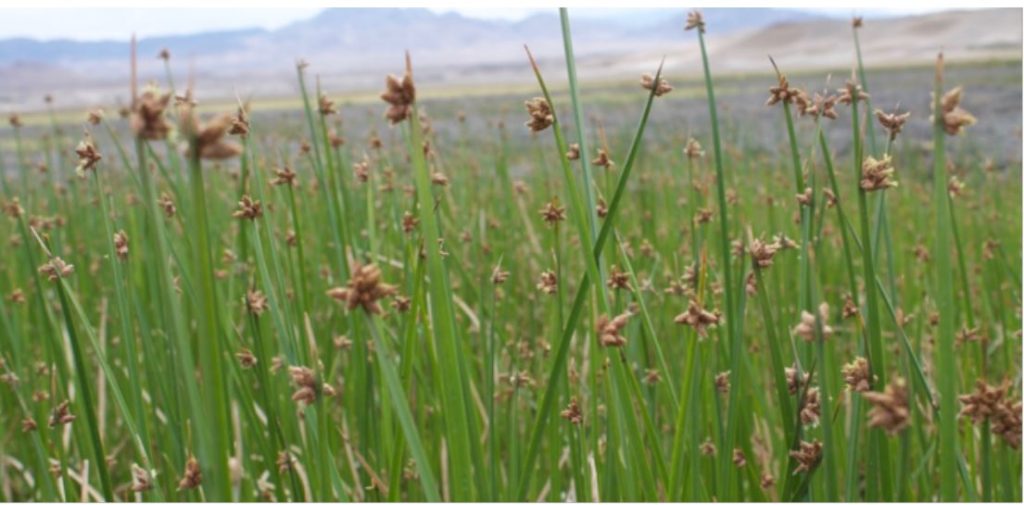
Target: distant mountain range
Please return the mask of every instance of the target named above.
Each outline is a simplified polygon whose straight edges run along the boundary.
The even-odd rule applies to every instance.
[[[138,44],[140,80],[162,79],[164,70],[157,52],[168,48],[176,77],[182,81],[190,70],[194,73],[200,98],[221,98],[242,95],[269,96],[294,94],[294,63],[301,58],[310,62],[326,88],[336,91],[377,89],[383,73],[400,71],[403,51],[411,50],[422,83],[451,84],[529,79],[522,48],[525,42],[543,63],[561,64],[562,44],[557,12],[536,14],[519,21],[484,20],[453,13],[440,14],[424,9],[327,9],[310,19],[296,22],[275,30],[251,29],[140,39]],[[0,109],[35,108],[45,93],[53,93],[62,104],[110,104],[127,91],[129,42],[125,41],[84,42],[68,40],[41,41],[21,38],[0,40]],[[706,9],[712,53],[728,47],[730,52],[715,60],[726,70],[763,70],[767,52],[785,57],[788,51],[818,51],[815,65],[838,65],[848,61],[823,61],[821,56],[841,45],[845,52],[849,39],[849,23],[796,9]],[[652,67],[661,55],[670,55],[668,70],[693,58],[692,37],[684,34],[685,10],[640,9],[615,17],[575,16],[572,20],[574,43],[582,72],[606,77],[628,75],[643,56],[643,68]],[[1019,54],[1021,35],[1021,10],[997,11],[970,11],[958,17],[941,14],[874,21],[865,26],[888,25],[885,44],[874,44],[903,52],[909,47],[946,48],[947,52],[971,45],[975,54]],[[915,21],[926,23],[905,43],[894,40],[909,37],[897,27]],[[969,41],[963,38],[965,29],[977,32]],[[864,36],[866,46],[874,42]]]

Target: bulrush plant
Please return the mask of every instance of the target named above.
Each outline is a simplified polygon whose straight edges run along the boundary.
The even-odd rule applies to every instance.
[[[569,10],[559,11],[563,59],[538,61],[527,48],[521,70],[537,80],[534,91],[454,100],[414,71],[411,53],[368,106],[321,86],[316,63],[296,62],[301,111],[269,112],[261,100],[197,103],[210,96],[191,82],[174,87],[171,51],[149,55],[167,76],[140,88],[133,74],[122,112],[62,113],[60,95],[3,123],[11,143],[0,143],[0,237],[6,252],[0,267],[0,499],[10,501],[125,502],[200,501],[565,501],[1021,501],[1020,168],[986,143],[1006,132],[990,129],[984,90],[970,87],[972,73],[1001,63],[937,65],[930,112],[925,89],[885,89],[917,76],[914,69],[864,70],[858,39],[869,20],[854,23],[855,74],[844,84],[807,71],[783,73],[791,58],[743,78],[761,91],[744,91],[737,76],[712,76],[708,44],[716,31],[715,16],[690,11],[675,35],[695,38],[701,59],[702,87],[668,74],[680,54],[616,84],[591,83],[577,72]],[[781,145],[756,142],[758,118],[735,113],[763,107]],[[707,109],[685,126],[679,114],[696,104]],[[918,99],[882,103],[902,91]],[[932,142],[918,134],[927,121]]]

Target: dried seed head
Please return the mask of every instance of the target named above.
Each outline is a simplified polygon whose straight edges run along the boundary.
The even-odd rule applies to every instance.
[[[804,95],[802,91],[795,88],[791,89],[787,77],[779,72],[777,85],[770,87],[769,90],[770,95],[765,104],[767,106],[772,106],[778,103],[791,104],[796,100],[802,99]]]
[[[702,149],[702,147],[699,142],[692,137],[688,139],[684,152],[688,159],[692,160],[703,157],[705,153]]]
[[[159,140],[166,137],[170,129],[169,124],[165,121],[163,114],[172,97],[170,93],[159,95],[154,90],[147,90],[137,99],[130,113],[131,117],[130,121],[132,129],[138,138],[149,140]]]
[[[850,105],[856,101],[862,101],[870,97],[855,80],[848,80],[844,88],[839,91],[838,101],[843,104]]]
[[[873,191],[885,189],[892,187],[897,187],[898,183],[893,178],[895,170],[891,163],[891,156],[885,155],[880,161],[870,156],[863,162],[860,186],[864,191]]]
[[[326,94],[320,94],[318,101],[318,107],[319,113],[323,116],[331,115],[338,113],[334,102],[330,100]]]
[[[386,79],[386,89],[381,95],[381,99],[390,105],[385,113],[385,117],[389,120],[392,125],[400,123],[409,117],[416,97],[416,91],[412,76],[411,64],[407,53],[406,58],[406,71],[401,79],[394,75],[388,75]]]
[[[741,448],[734,448],[732,457],[732,461],[734,465],[738,468],[742,468],[746,466],[747,461],[744,453]]]
[[[281,169],[275,169],[274,173],[274,177],[270,182],[271,184],[276,186],[283,185],[294,186],[297,174],[288,166]]]
[[[772,265],[774,256],[782,247],[778,242],[767,242],[756,238],[751,240],[748,248],[753,264],[755,268],[763,269]]]
[[[69,408],[69,400],[64,400],[53,409],[49,418],[48,425],[52,428],[61,425],[69,424],[77,417],[70,413]]]
[[[626,344],[626,339],[621,334],[632,314],[628,311],[612,318],[603,314],[599,316],[595,324],[599,339],[601,345],[607,347],[621,347]]]
[[[129,241],[126,233],[123,229],[114,234],[113,241],[115,252],[118,258],[123,261],[128,258],[129,250]]]
[[[176,207],[173,200],[169,194],[165,192],[166,193],[162,193],[158,201],[158,205],[162,208],[167,218],[173,218],[176,214]]]
[[[243,106],[239,106],[235,115],[232,119],[231,125],[228,131],[228,135],[238,135],[244,137],[248,135],[250,130],[250,127],[246,110]]]
[[[260,201],[252,199],[249,195],[243,195],[238,204],[238,209],[232,214],[233,218],[254,220],[263,216],[262,205]]]
[[[491,280],[493,284],[498,285],[503,284],[508,278],[510,274],[508,271],[502,270],[501,271],[500,266],[496,266],[493,270],[491,276]]]
[[[536,286],[538,290],[546,294],[553,294],[557,292],[558,281],[555,272],[549,270],[541,273],[540,280]]]
[[[807,99],[806,95],[802,94],[797,102],[798,110],[801,116],[808,115],[817,118],[823,117],[834,120],[838,118],[838,112],[834,109],[839,97],[835,95],[823,95],[815,92],[813,99]]]
[[[345,288],[333,288],[327,292],[328,296],[346,302],[347,310],[354,310],[361,307],[369,314],[381,314],[382,310],[379,303],[381,299],[395,295],[397,291],[396,287],[381,281],[381,270],[374,264],[359,265],[355,264],[351,276]]]
[[[276,461],[276,465],[279,473],[283,474],[289,472],[293,469],[294,465],[294,459],[290,452],[285,450],[283,451],[279,451]]]
[[[861,28],[863,25],[863,17],[861,16],[854,16],[853,18],[852,16],[851,24],[854,29]]]
[[[394,300],[391,302],[391,306],[398,312],[403,313],[408,311],[411,307],[412,302],[410,298],[402,296],[396,296]]]
[[[790,395],[794,395],[802,388],[807,385],[809,378],[809,374],[806,372],[797,373],[797,368],[795,367],[787,367],[784,369],[787,385],[787,389]]]
[[[705,456],[711,457],[717,455],[717,449],[715,445],[709,437],[699,446],[700,453]]]
[[[405,211],[403,215],[402,222],[402,228],[405,233],[410,233],[416,229],[419,223],[419,219],[415,215],[408,211]]]
[[[829,307],[827,303],[823,302],[819,305],[817,320],[814,314],[802,310],[800,323],[794,328],[793,332],[808,342],[813,341],[816,335],[816,322],[821,324],[822,338],[827,338],[833,333],[833,329],[827,323],[829,316]]]
[[[842,371],[843,380],[851,391],[858,392],[866,392],[871,390],[871,378],[870,369],[867,360],[862,357],[856,357],[853,361],[843,366]]]
[[[958,197],[963,194],[965,187],[965,183],[956,176],[954,175],[950,177],[947,187],[948,192],[950,197],[954,198]]]
[[[542,97],[536,97],[525,102],[526,108],[530,116],[530,120],[524,124],[534,132],[539,132],[544,130],[554,123],[554,116],[550,105],[546,99]]]
[[[16,197],[14,197],[8,201],[4,203],[3,208],[3,213],[12,218],[17,219],[24,215],[24,210],[20,203],[19,199]]]
[[[9,116],[9,124],[14,128],[20,128],[24,125],[20,117],[17,113],[11,113]]]
[[[890,437],[909,426],[910,416],[906,386],[903,379],[896,377],[885,386],[884,392],[869,391],[862,393],[863,398],[871,404],[872,408],[868,413],[868,426],[883,428]]]
[[[194,489],[200,486],[202,482],[202,475],[199,463],[194,456],[190,456],[186,463],[183,475],[178,484],[178,490],[187,490]]]
[[[557,198],[554,198],[543,207],[540,212],[545,223],[552,225],[556,225],[560,222],[566,220],[566,211],[565,207],[559,206],[559,202]]]
[[[613,265],[610,270],[606,284],[610,289],[619,290],[625,290],[631,292],[633,291],[630,281],[629,275],[625,272],[621,271],[617,265]]]
[[[87,116],[87,122],[92,125],[98,125],[102,121],[103,117],[103,109],[98,108],[88,111]]]
[[[268,307],[267,297],[260,291],[254,288],[250,288],[246,293],[244,300],[248,312],[254,316],[259,317]]]
[[[953,136],[957,135],[962,129],[975,124],[977,120],[974,116],[959,106],[963,90],[962,86],[957,86],[946,93],[940,98],[941,118],[945,130],[948,135]],[[934,102],[931,107],[934,109]]]
[[[570,399],[569,403],[565,409],[561,411],[560,416],[564,419],[575,425],[580,425],[583,420],[582,410],[579,405],[577,399],[574,397]]]
[[[152,489],[152,473],[134,463],[131,465],[132,481],[130,488],[132,492],[139,493]]]
[[[1020,400],[1014,401],[1006,397],[997,407],[997,414],[993,419],[991,427],[993,433],[1003,438],[1004,442],[1015,450],[1020,449],[1022,437],[1022,404]]]
[[[641,85],[644,89],[653,91],[655,97],[660,97],[668,92],[672,91],[672,87],[665,78],[659,78],[656,84],[653,76],[649,74],[643,74],[641,78]]]
[[[256,365],[258,361],[255,355],[248,348],[243,348],[239,351],[235,355],[239,362],[239,365],[244,369],[251,369]]]
[[[760,486],[762,490],[766,490],[774,487],[775,483],[775,478],[769,473],[762,473],[760,480]]]
[[[615,164],[610,158],[605,148],[599,148],[596,156],[592,162],[592,165],[604,167],[604,168],[609,170],[614,168]]]
[[[237,118],[229,114],[222,114],[200,124],[193,113],[189,112],[183,116],[185,123],[182,130],[194,136],[194,141],[200,157],[204,159],[219,160],[229,159],[242,153],[242,148],[240,144],[225,138],[228,131],[234,127]]]
[[[431,183],[435,185],[442,186],[446,186],[450,183],[448,177],[441,172],[436,170],[431,173]]]
[[[819,388],[815,387],[811,387],[806,390],[799,415],[801,424],[810,426],[817,425],[819,421],[821,413],[820,396]]]
[[[724,395],[728,395],[731,388],[730,379],[731,371],[725,371],[715,375],[714,382],[716,391],[720,394]]]
[[[880,125],[889,132],[889,137],[890,141],[895,140],[898,134],[901,132],[904,125],[910,116],[910,112],[900,114],[897,110],[890,113],[885,113],[883,110],[875,109],[875,115]]]
[[[703,19],[702,14],[697,10],[695,9],[688,13],[685,28],[686,31],[696,28],[700,34],[705,32],[705,23]]]
[[[86,132],[84,138],[80,141],[75,150],[76,155],[78,156],[79,162],[76,168],[76,172],[79,176],[83,176],[86,171],[95,169],[96,164],[103,158],[93,143],[90,134]]]
[[[566,153],[567,159],[572,160],[578,160],[580,156],[580,146],[576,143],[572,143],[569,147]]]
[[[316,401],[321,391],[321,385],[310,367],[292,366],[288,369],[292,380],[296,388],[291,398],[295,402],[301,405],[310,405]]]
[[[74,271],[74,266],[66,263],[59,257],[53,257],[50,261],[38,268],[38,272],[46,276],[49,281],[54,282],[61,278],[65,278],[71,275]]]
[[[720,322],[721,316],[717,310],[712,312],[704,309],[695,299],[690,299],[687,310],[674,318],[675,323],[690,326],[694,328],[700,338],[705,338],[707,335],[706,331],[707,327],[715,326]]]
[[[165,61],[165,62],[169,61],[169,60],[171,56],[168,48],[162,48],[158,54],[158,58]]]
[[[810,442],[800,440],[799,449],[789,452],[790,456],[794,458],[798,464],[793,473],[809,472],[815,468],[820,461],[822,449],[822,443],[817,440]]]
[[[1007,395],[1011,382],[1005,381],[997,386],[993,386],[980,379],[976,383],[975,391],[970,394],[960,395],[958,400],[963,404],[959,417],[969,417],[975,424],[979,424],[988,419],[992,419],[998,414],[1000,405]]]

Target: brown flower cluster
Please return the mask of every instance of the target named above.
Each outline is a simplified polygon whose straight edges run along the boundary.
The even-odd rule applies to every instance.
[[[897,377],[887,384],[883,392],[869,391],[862,393],[863,398],[873,406],[868,413],[868,426],[882,428],[889,435],[895,435],[909,425],[910,415],[906,385],[902,378]]]
[[[254,220],[263,216],[263,213],[261,201],[253,199],[248,195],[243,195],[238,203],[238,209],[232,214],[233,218]]]
[[[699,33],[705,33],[705,23],[703,19],[702,14],[697,10],[693,10],[688,13],[685,28],[685,30],[697,29]]]
[[[410,116],[416,96],[416,91],[412,76],[411,63],[407,54],[406,59],[406,71],[401,79],[394,75],[388,75],[386,78],[386,89],[381,95],[381,99],[390,105],[385,113],[385,117],[389,120],[392,125],[400,123]]]
[[[190,456],[186,463],[183,475],[178,484],[178,490],[187,490],[194,489],[200,486],[202,482],[202,473],[198,462],[194,456]]]
[[[901,131],[904,125],[910,116],[910,112],[906,112],[901,114],[897,111],[886,113],[881,110],[875,110],[875,115],[881,126],[889,132],[889,137],[890,141],[894,140]]]
[[[823,339],[829,337],[833,332],[832,327],[827,324],[829,317],[829,308],[828,304],[823,302],[819,305],[817,317],[809,312],[805,311],[801,311],[801,320],[792,332],[808,342],[813,341],[816,335],[816,322],[821,324],[821,331]]]
[[[1015,449],[1020,449],[1022,428],[1022,405],[1019,400],[1015,401],[1009,397],[1010,381],[1005,381],[1000,385],[994,387],[979,379],[974,392],[966,395],[962,395],[958,398],[963,405],[959,415],[969,417],[976,424],[986,421],[990,422],[992,432],[1003,438],[1006,443]]]
[[[596,321],[595,326],[601,345],[607,347],[620,347],[626,344],[626,338],[621,334],[632,314],[628,311],[612,318],[603,314]]]
[[[672,91],[672,87],[665,78],[658,78],[657,83],[655,83],[655,77],[649,74],[643,74],[641,78],[641,85],[644,89],[652,91],[656,97],[660,97]]]
[[[856,357],[853,361],[844,365],[841,370],[844,381],[850,390],[856,392],[866,392],[870,390],[871,386],[871,377],[869,365],[866,359],[862,357]]]
[[[166,137],[170,129],[169,124],[165,121],[163,114],[171,98],[171,94],[158,95],[155,91],[148,90],[137,99],[131,112],[130,125],[136,137],[148,140],[159,140]]]
[[[873,191],[885,189],[899,186],[893,177],[895,169],[892,165],[892,161],[890,155],[886,155],[880,160],[870,156],[863,162],[861,175],[860,186],[864,191]]]
[[[49,281],[54,282],[61,278],[65,278],[71,275],[74,271],[74,266],[66,263],[59,257],[53,257],[50,261],[38,268],[38,272],[46,276]]]
[[[122,261],[128,259],[129,249],[129,242],[127,234],[123,229],[114,234],[113,241],[116,255]]]
[[[555,272],[549,270],[541,273],[540,280],[536,286],[537,289],[543,293],[548,294],[553,294],[557,292],[558,282]]]
[[[721,319],[721,314],[717,311],[709,311],[705,309],[695,300],[690,299],[687,310],[674,318],[675,323],[693,327],[701,339],[707,336],[706,331],[707,327],[717,325]]]
[[[49,418],[48,424],[51,428],[72,423],[76,418],[76,416],[70,413],[68,400],[64,400],[53,409]]]
[[[946,93],[940,98],[941,118],[944,129],[948,135],[954,136],[960,133],[961,130],[976,123],[976,118],[960,106],[963,91],[962,86],[957,86]]]
[[[382,310],[379,301],[384,298],[392,296],[398,292],[395,286],[382,282],[380,268],[374,264],[356,264],[353,269],[351,277],[345,287],[331,288],[326,294],[334,299],[346,302],[347,309],[352,310],[361,307],[369,314],[381,314]]]
[[[194,143],[200,157],[204,159],[219,160],[229,159],[242,153],[242,148],[240,144],[226,138],[228,131],[233,128],[236,118],[229,114],[222,114],[200,124],[191,110],[185,116],[186,125],[184,130],[194,136]]]
[[[583,413],[576,398],[574,397],[570,399],[569,403],[565,409],[561,411],[560,416],[564,419],[575,425],[581,424],[583,420]]]
[[[78,164],[76,167],[76,172],[79,176],[83,176],[86,171],[95,170],[96,165],[103,158],[95,146],[90,135],[86,133],[85,137],[80,141],[75,150],[75,152],[79,160]]]
[[[821,442],[817,440],[810,442],[801,440],[798,450],[789,451],[790,456],[794,458],[798,464],[793,473],[808,472],[814,469],[820,461],[823,446]]]
[[[525,124],[532,132],[539,132],[544,130],[554,123],[554,116],[550,105],[546,99],[542,97],[536,97],[525,102],[526,108],[530,116],[530,120]]]
[[[313,371],[309,367],[295,366],[291,366],[288,370],[292,380],[296,388],[291,398],[295,402],[300,405],[311,405],[322,395],[327,397],[331,397],[335,395],[335,391],[329,384],[320,382]]]

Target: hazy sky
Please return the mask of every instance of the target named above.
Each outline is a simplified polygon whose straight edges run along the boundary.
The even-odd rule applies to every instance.
[[[205,31],[257,27],[274,29],[295,21],[314,16],[321,8],[306,8],[190,9],[148,8],[29,9],[23,8],[0,8],[0,38],[27,37],[38,39],[68,38],[86,40],[126,39],[133,32],[146,36],[184,34]],[[520,19],[539,10],[528,8],[461,8],[451,9],[431,9],[440,12],[455,10],[467,16],[483,18]],[[577,15],[604,16],[614,15],[616,9],[586,9],[576,11]],[[923,12],[931,9],[910,7],[877,14],[903,14]],[[807,9],[844,17],[849,16],[849,9]]]

